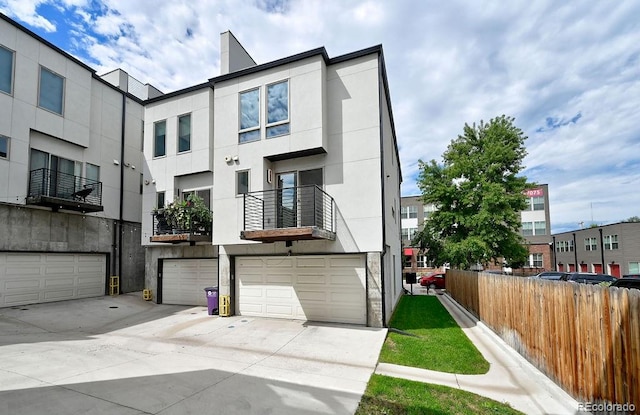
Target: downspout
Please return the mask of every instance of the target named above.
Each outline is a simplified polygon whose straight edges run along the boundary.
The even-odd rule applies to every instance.
[[[602,273],[605,273],[605,260],[604,253],[603,234],[603,229],[599,227],[600,245],[601,253]]]
[[[381,81],[383,78],[382,68],[383,62],[382,55],[382,51],[378,51],[378,81],[379,103],[379,123],[380,145],[381,192],[382,212],[382,242],[380,271],[381,275],[382,321],[382,326],[387,328],[386,317],[386,307],[385,284],[385,275],[384,258],[386,254],[386,214],[385,183],[384,148],[384,129],[382,109],[383,107],[383,97]]]
[[[119,207],[118,234],[118,275],[120,279],[120,287],[122,287],[122,262],[123,254],[122,250],[123,238],[123,215],[124,181],[124,171],[125,163],[124,159],[125,155],[125,131],[126,109],[126,94],[122,93],[122,110],[121,133],[121,149],[120,166]]]
[[[574,272],[577,272],[578,270],[578,262],[577,251],[578,249],[576,241],[576,233],[573,233],[574,251],[574,261],[575,267]]]

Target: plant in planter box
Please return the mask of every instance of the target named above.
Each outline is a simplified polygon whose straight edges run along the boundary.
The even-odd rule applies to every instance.
[[[211,229],[212,215],[202,199],[192,192],[185,200],[176,199],[165,207],[161,209],[155,209],[153,213],[157,218],[159,223],[163,220],[175,232],[209,232]]]

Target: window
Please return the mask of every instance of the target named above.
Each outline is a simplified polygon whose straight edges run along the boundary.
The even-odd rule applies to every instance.
[[[401,229],[402,239],[405,240],[411,241],[417,232],[419,230],[416,228],[403,228]]]
[[[629,273],[632,274],[636,274],[640,273],[640,262],[629,262]]]
[[[87,180],[91,183],[92,182],[99,182],[100,180],[100,168],[99,166],[88,163],[86,163],[86,169],[85,176]]]
[[[403,256],[403,267],[406,268],[411,268],[412,264],[411,265],[412,259],[413,258],[409,255],[405,255],[407,256]]]
[[[259,89],[254,89],[252,90],[240,93],[240,123],[239,142],[244,143],[259,140],[260,138],[260,96]]]
[[[13,68],[14,52],[1,46],[0,47],[0,91],[8,94],[12,94],[13,76]]]
[[[401,217],[402,219],[413,218],[417,218],[417,210],[418,212],[417,206],[402,206],[401,209]]]
[[[289,94],[288,81],[278,82],[267,86],[267,113],[266,138],[270,138],[283,135],[289,134],[290,130],[289,125]]]
[[[534,234],[537,235],[546,235],[546,223],[543,221],[537,221],[535,222],[534,223]]]
[[[191,134],[191,116],[192,115],[189,114],[178,117],[178,152],[185,152],[191,150],[190,142]]]
[[[596,251],[597,249],[597,242],[595,237],[589,237],[591,238],[586,238],[584,239],[585,243],[585,250],[588,251]]]
[[[417,255],[416,259],[417,263],[417,268],[425,268],[429,266],[429,263],[427,259],[426,255]]]
[[[619,248],[618,240],[618,236],[617,234],[615,235],[608,235],[604,236],[604,248],[607,250],[614,250]]]
[[[165,207],[165,192],[163,191],[161,192],[157,192],[156,195],[156,206],[157,208],[161,208]]]
[[[202,199],[205,205],[209,210],[210,208],[211,202],[210,189],[198,189],[200,190],[195,190],[183,191],[182,196],[183,200],[187,200],[187,199],[193,192],[197,196]]]
[[[236,174],[236,194],[241,195],[245,194],[249,192],[249,173],[248,169],[243,171],[238,171]]]
[[[523,236],[532,236],[533,234],[533,223],[531,222],[523,222],[522,225],[522,232]]]
[[[154,157],[160,157],[166,155],[166,121],[161,121],[154,124]]]
[[[544,210],[544,197],[542,196],[535,196],[537,197],[533,197],[529,198],[530,209],[536,211]]]
[[[529,262],[529,267],[542,268],[543,264],[543,254],[539,253],[534,253],[530,255]]]
[[[143,193],[144,180],[144,176],[143,173],[140,173],[139,188],[139,194],[142,195]]]
[[[38,106],[61,115],[63,114],[64,90],[64,78],[41,66],[40,71],[39,98]]]
[[[3,136],[0,135],[0,159],[8,159],[9,157],[9,137]]]
[[[144,151],[144,130],[145,132],[144,120],[141,120],[141,145],[140,149],[143,153]]]
[[[571,240],[569,242],[569,251],[572,252],[574,251],[574,242],[575,241]]]
[[[426,220],[430,217],[432,213],[436,211],[436,209],[434,205],[433,204],[423,205],[423,210],[424,220]]]

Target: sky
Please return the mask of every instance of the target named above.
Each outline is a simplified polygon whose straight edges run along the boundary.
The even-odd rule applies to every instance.
[[[514,122],[527,136],[523,174],[532,182],[549,185],[551,233],[565,232],[594,224],[616,223],[640,214],[640,2],[633,0],[598,2],[590,0],[511,0],[507,1],[363,0],[0,0],[0,11],[95,69],[99,75],[120,67],[134,77],[167,93],[204,82],[219,74],[219,34],[230,29],[258,64],[324,46],[331,58],[379,44],[383,46],[403,175],[402,196],[417,195],[418,161],[440,161],[450,142],[462,133],[465,124],[479,123],[504,114],[515,118]]]

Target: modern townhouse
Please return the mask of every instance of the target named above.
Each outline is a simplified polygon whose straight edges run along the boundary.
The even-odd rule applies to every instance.
[[[554,234],[552,237],[555,248],[554,266],[556,270],[568,272],[587,272],[604,273],[619,277],[629,274],[640,274],[640,222],[621,222],[612,224],[591,227],[584,229]]]
[[[382,48],[378,46],[330,59],[324,47],[258,65],[229,31],[221,35],[221,74],[205,83],[147,101],[145,112],[145,176],[151,179],[144,187],[142,243],[146,246],[146,286],[153,291],[158,302],[180,304],[206,304],[204,287],[217,287],[220,295],[230,299],[230,312],[239,315],[350,323],[379,327],[386,324],[402,292],[400,234],[400,167]],[[162,206],[187,200],[195,192],[212,210],[212,227],[167,225]]]
[[[144,253],[140,244],[142,158],[142,122],[144,114],[143,97],[135,96],[114,86],[97,75],[93,69],[0,13],[0,178],[0,307],[104,295],[113,275],[123,277],[115,288],[119,291],[135,291],[143,288]]]

